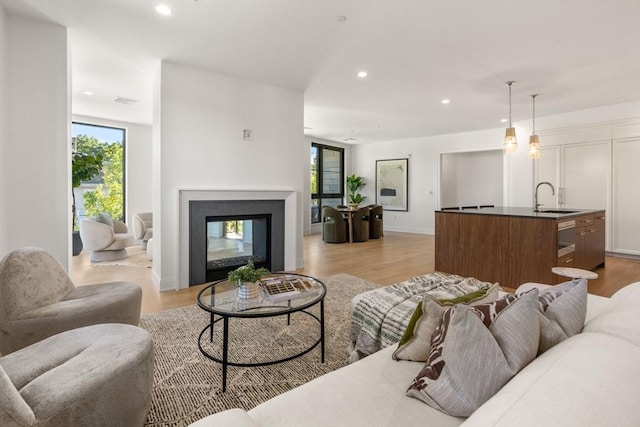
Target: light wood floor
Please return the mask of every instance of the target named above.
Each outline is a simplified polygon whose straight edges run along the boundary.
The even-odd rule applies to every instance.
[[[434,235],[386,232],[384,238],[358,243],[329,244],[322,241],[320,234],[304,236],[304,251],[305,267],[296,272],[319,277],[324,277],[339,273],[348,273],[381,285],[385,285],[400,282],[414,276],[434,271]],[[92,266],[89,260],[89,253],[83,252],[72,260],[71,274],[72,280],[78,285],[114,281],[128,281],[139,284],[143,290],[142,313],[148,313],[193,304],[198,292],[204,285],[196,286],[177,291],[158,292],[151,280],[151,262],[146,260],[145,251],[138,247],[128,248],[130,256],[115,265]],[[589,292],[597,295],[610,296],[623,286],[640,280],[640,260],[616,257],[606,257],[606,267],[596,270],[600,277],[589,281]]]

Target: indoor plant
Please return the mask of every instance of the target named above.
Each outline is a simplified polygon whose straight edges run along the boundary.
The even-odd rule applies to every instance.
[[[73,233],[73,256],[78,255],[81,251],[83,246],[78,231],[78,226],[77,222],[75,196],[74,189],[80,186],[83,181],[89,181],[101,172],[103,165],[103,158],[102,154],[94,155],[75,151],[72,155],[72,211]]]
[[[263,274],[270,274],[269,270],[265,268],[255,268],[254,262],[250,261],[247,264],[229,272],[228,275],[228,281],[236,283],[238,290],[238,297],[244,299],[257,297],[258,292],[258,288],[255,282],[259,280]]]
[[[360,203],[367,198],[356,192],[361,188],[365,185],[364,178],[353,174],[346,178],[346,183],[348,191],[348,203],[350,206],[357,207]]]

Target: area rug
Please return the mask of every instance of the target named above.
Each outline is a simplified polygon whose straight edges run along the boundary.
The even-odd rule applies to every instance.
[[[153,396],[146,426],[185,426],[210,414],[237,407],[248,410],[273,397],[305,383],[319,376],[344,366],[348,363],[348,354],[351,300],[354,295],[380,286],[348,274],[339,274],[323,279],[327,287],[325,302],[325,363],[320,363],[320,346],[305,355],[291,361],[264,367],[228,367],[227,391],[223,393],[221,388],[222,374],[221,365],[208,359],[201,354],[197,344],[198,334],[208,324],[209,315],[195,305],[142,316],[140,326],[152,333],[155,345],[155,366]],[[236,361],[256,361],[281,358],[298,352],[307,347],[319,337],[319,326],[316,321],[301,313],[295,313],[287,327],[286,316],[263,319],[233,319],[229,322],[230,334],[229,359]],[[220,350],[219,338],[210,351]],[[318,313],[319,305],[311,308],[311,312]]]

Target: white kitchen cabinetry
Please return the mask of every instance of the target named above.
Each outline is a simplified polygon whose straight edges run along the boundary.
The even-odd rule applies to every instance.
[[[597,142],[567,145],[563,147],[562,154],[561,182],[559,193],[559,202],[562,207],[567,208],[596,209],[606,209],[610,183],[611,147],[610,141]]]
[[[534,175],[533,190],[540,181],[550,181],[556,189],[556,194],[552,197],[550,189],[546,186],[540,187],[538,201],[543,204],[542,209],[555,207],[606,210],[606,251],[640,256],[640,119],[630,119],[623,121],[571,128],[550,130],[539,132],[542,149],[539,160],[534,161]]]
[[[610,185],[611,145],[610,141],[597,141],[593,142],[543,148],[534,168],[535,174],[535,185],[544,181],[550,182],[555,187],[555,196],[546,185],[538,190],[538,202],[543,204],[540,209],[556,207],[584,209],[607,209]]]
[[[612,221],[611,234],[612,252],[640,255],[640,138],[613,140],[613,163],[612,207],[611,211]]]

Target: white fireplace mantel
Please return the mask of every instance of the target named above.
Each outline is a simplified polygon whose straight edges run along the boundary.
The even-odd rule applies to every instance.
[[[185,288],[189,287],[189,202],[193,201],[238,200],[285,200],[285,237],[284,260],[285,270],[293,271],[296,267],[298,223],[297,212],[297,193],[292,190],[261,190],[229,189],[210,189],[178,188],[178,195],[179,252],[178,273],[178,288]]]

